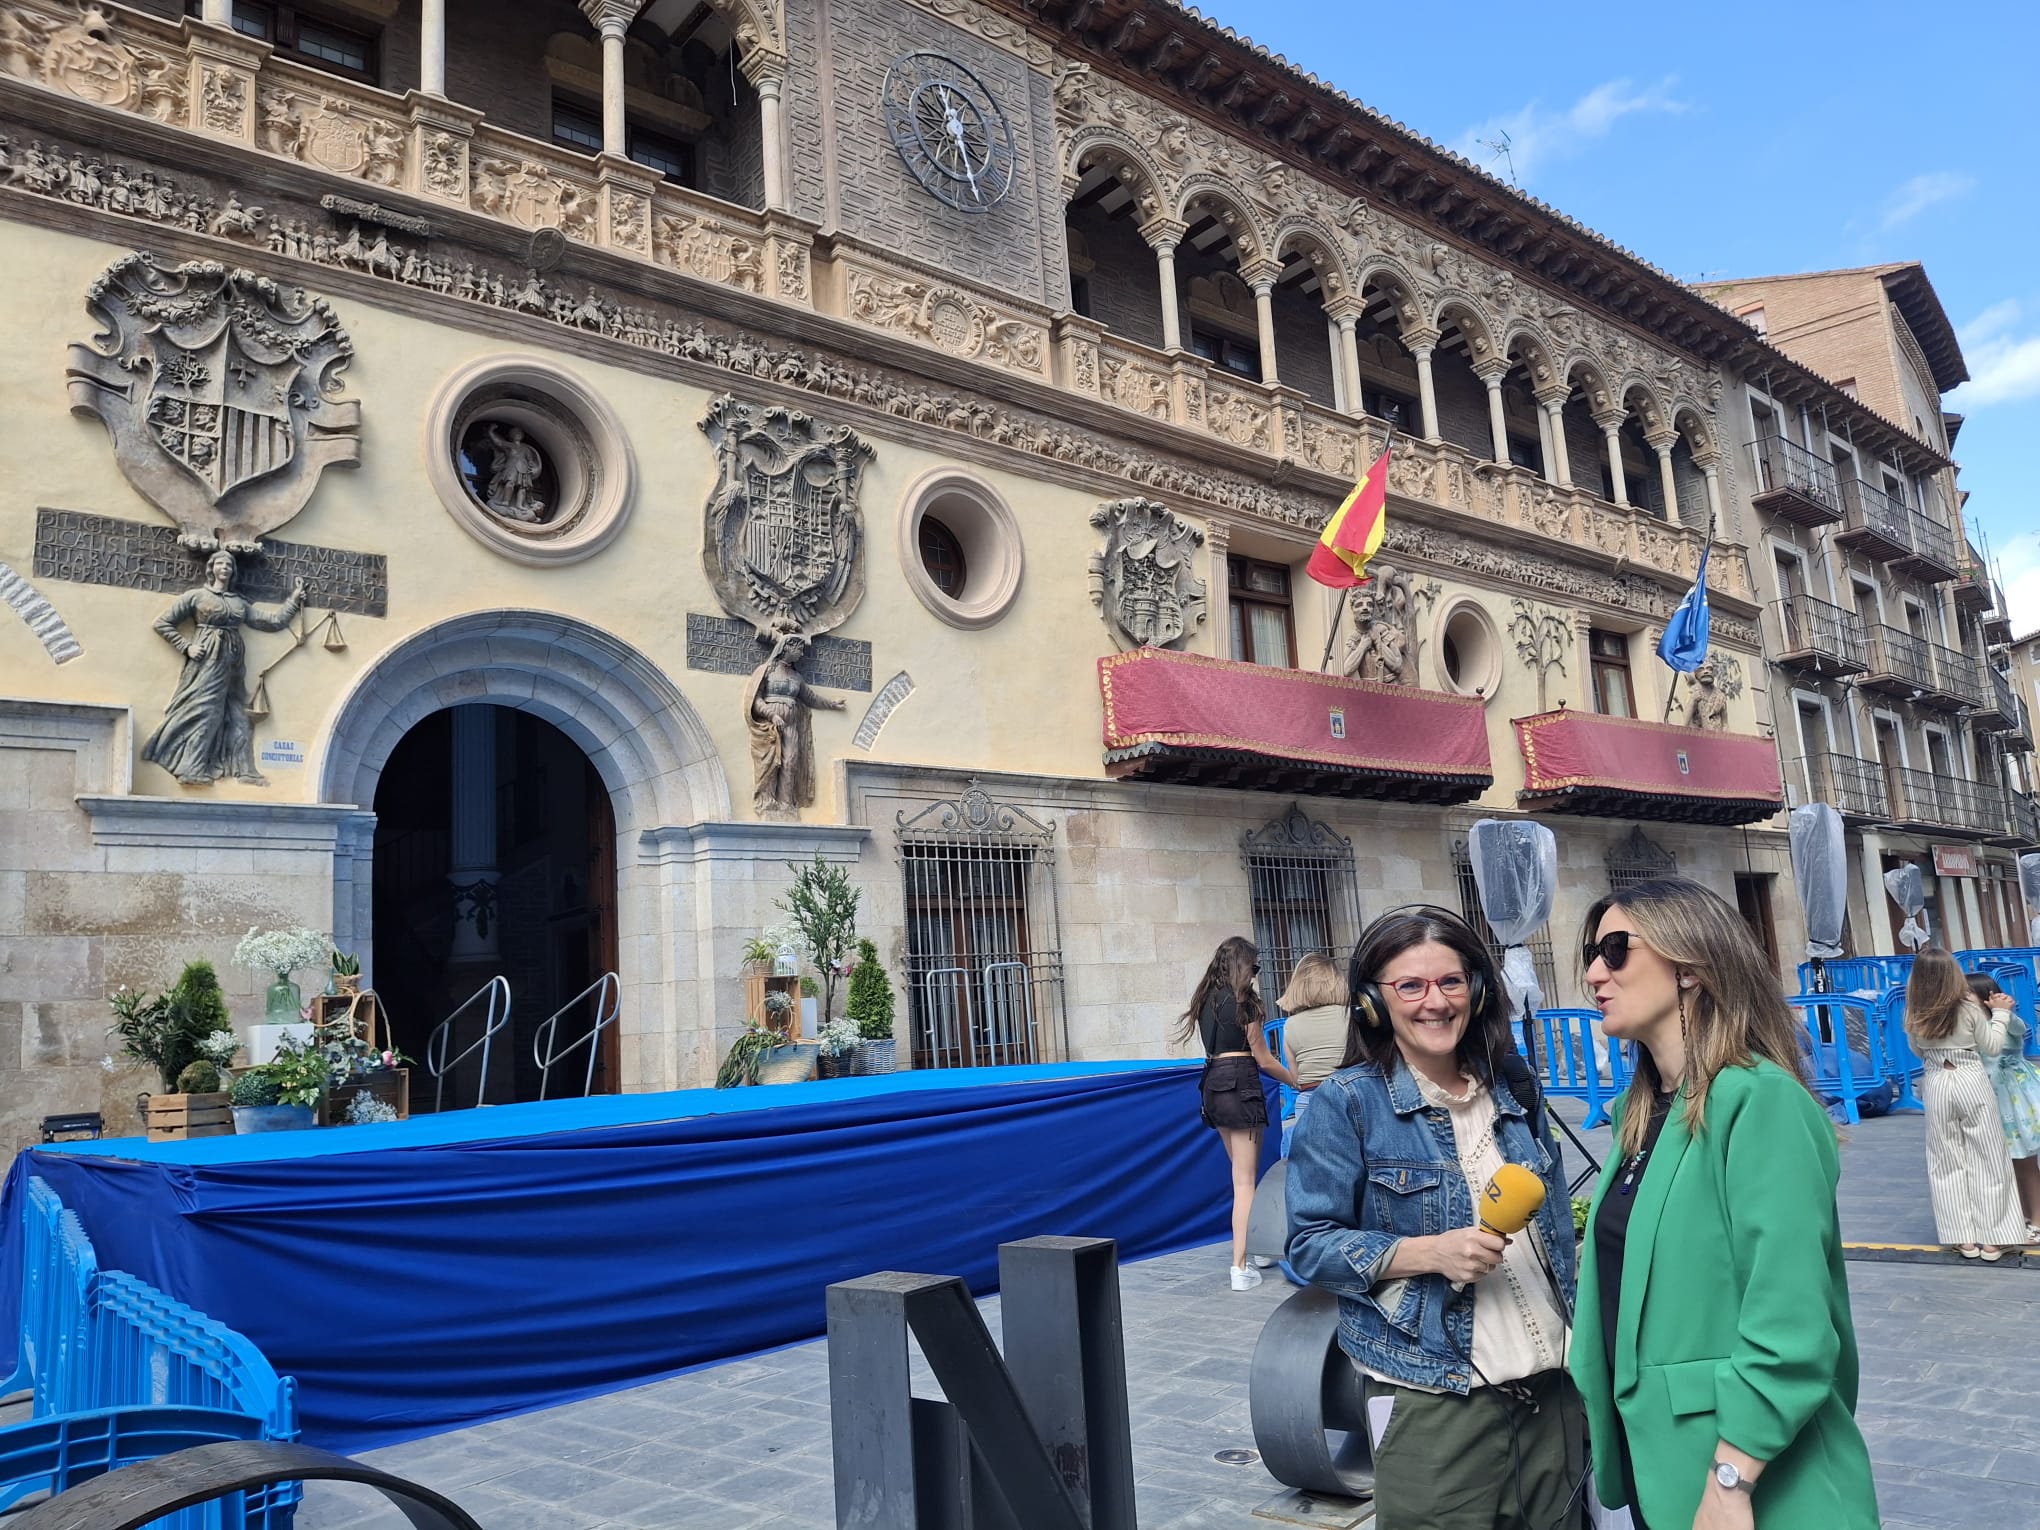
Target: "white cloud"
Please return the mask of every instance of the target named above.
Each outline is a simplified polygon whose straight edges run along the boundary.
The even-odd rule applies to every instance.
[[[1535,99],[1513,113],[1491,118],[1467,130],[1452,147],[1467,158],[1506,176],[1512,165],[1517,180],[1524,180],[1545,164],[1572,156],[1593,141],[1607,136],[1624,118],[1643,113],[1679,114],[1689,107],[1671,94],[1677,76],[1668,76],[1657,83],[1638,87],[1627,77],[1599,84],[1565,109],[1551,110]],[[1491,146],[1506,135],[1510,153],[1504,158]]]
[[[1993,550],[2002,574],[2002,586],[2014,634],[2020,636],[2040,630],[2040,532],[2029,532],[2012,538]]]
[[[2040,334],[2021,322],[2027,315],[2017,300],[2004,300],[1986,309],[1958,331],[1971,379],[1947,397],[1946,406],[1957,413],[2040,394]]]
[[[1936,204],[1956,199],[1974,189],[1976,183],[1973,177],[1962,173],[1942,171],[1916,175],[1902,184],[1885,201],[1880,226],[1887,231],[1897,228]]]

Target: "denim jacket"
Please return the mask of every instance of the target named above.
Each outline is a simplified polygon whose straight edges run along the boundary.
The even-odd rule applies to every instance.
[[[1400,1381],[1465,1394],[1473,1332],[1473,1289],[1454,1293],[1443,1275],[1424,1275],[1384,1285],[1381,1273],[1401,1239],[1475,1225],[1474,1196],[1460,1166],[1449,1113],[1426,1104],[1407,1065],[1397,1056],[1390,1069],[1365,1063],[1338,1071],[1319,1085],[1312,1108],[1301,1117],[1290,1147],[1286,1184],[1288,1219],[1287,1259],[1297,1275],[1339,1297],[1341,1347],[1369,1370]],[[1498,1077],[1491,1087],[1498,1114],[1497,1143],[1504,1157],[1536,1171],[1548,1190],[1535,1222],[1569,1311],[1575,1295],[1575,1238],[1568,1194],[1557,1158],[1534,1131],[1506,1083]]]

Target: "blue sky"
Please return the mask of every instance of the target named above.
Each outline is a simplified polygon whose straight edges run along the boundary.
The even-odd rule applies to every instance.
[[[1780,1],[1767,5],[1693,9],[1604,4],[1466,4],[1464,25],[1440,29],[1423,7],[1332,7],[1323,0],[1205,0],[1207,13],[1422,134],[1507,177],[1509,167],[1478,142],[1508,131],[1519,185],[1676,276],[1695,279],[1826,269],[1902,259],[1922,261],[1960,335],[1973,381],[1947,400],[1968,418],[1957,446],[1972,535],[1999,559],[2018,632],[2040,629],[2040,338],[2040,4],[1951,0],[1943,5]]]

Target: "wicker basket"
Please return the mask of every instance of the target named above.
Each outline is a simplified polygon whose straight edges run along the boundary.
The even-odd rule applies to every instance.
[[[849,1071],[853,1076],[867,1076],[889,1074],[896,1070],[896,1041],[892,1037],[879,1040],[863,1040],[850,1055],[851,1063]]]
[[[816,1062],[816,1077],[821,1080],[851,1076],[854,1071],[857,1048],[847,1052],[833,1055],[825,1051],[818,1054]]]
[[[802,1082],[814,1077],[820,1048],[814,1043],[798,1043],[775,1048],[760,1063],[757,1074],[760,1085]]]

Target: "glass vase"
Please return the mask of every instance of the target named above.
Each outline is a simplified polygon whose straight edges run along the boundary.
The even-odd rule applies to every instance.
[[[267,989],[265,1021],[270,1024],[295,1024],[302,1019],[302,1000],[300,991],[287,973],[278,973],[276,982]]]

